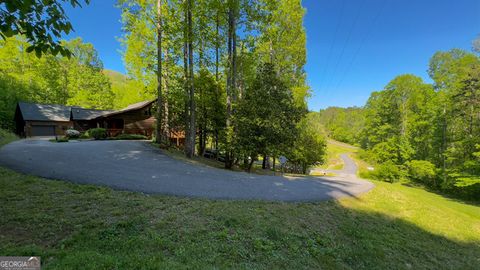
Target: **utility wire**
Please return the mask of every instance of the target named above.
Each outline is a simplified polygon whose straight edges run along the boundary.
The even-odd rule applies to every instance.
[[[329,91],[328,85],[329,87],[331,85],[335,74],[338,68],[338,66],[340,62],[343,57],[346,47],[350,40],[351,36],[352,33],[359,18],[361,12],[360,12],[365,2],[365,0],[362,0],[362,1],[358,9],[357,10],[354,21],[353,22],[348,33],[347,38],[343,46],[341,51],[340,56],[337,61],[331,77],[330,78],[329,83],[330,84],[326,85],[326,93],[330,92]]]
[[[366,41],[372,34],[372,30],[374,26],[375,26],[385,7],[389,0],[383,0],[381,5],[372,22],[369,28],[368,29],[366,34],[362,40],[359,47],[358,48],[355,52],[349,64],[342,75],[335,89],[335,93],[339,88],[340,87],[344,80],[346,75],[350,70],[355,61],[358,54],[361,50]]]
[[[340,15],[338,20],[336,26],[334,34],[333,41],[331,44],[328,54],[327,59],[327,61],[321,74],[322,74],[325,76],[325,80],[322,80],[322,82],[326,82],[326,76],[327,66],[329,66],[332,53],[334,46],[336,43],[336,39],[340,25],[343,19],[344,12],[345,6],[345,0],[342,0],[342,3]]]

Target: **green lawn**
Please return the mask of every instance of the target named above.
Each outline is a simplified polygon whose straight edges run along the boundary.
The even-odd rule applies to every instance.
[[[421,189],[375,181],[377,188],[359,198],[317,203],[277,203],[246,201],[216,201],[125,192],[87,185],[79,185],[22,175],[0,167],[0,255],[40,255],[46,269],[100,269],[219,268],[270,269],[274,268],[297,269],[311,268],[338,269],[477,269],[480,262],[480,207],[453,201]]]

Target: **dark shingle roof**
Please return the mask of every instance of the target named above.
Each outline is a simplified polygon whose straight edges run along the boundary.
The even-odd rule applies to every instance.
[[[135,110],[143,108],[151,104],[157,100],[155,99],[156,100],[137,102],[139,103],[132,104],[123,109],[115,111],[113,111],[101,116],[108,116],[120,114],[126,112]]]
[[[36,121],[70,121],[70,107],[62,105],[41,104],[27,103],[23,102],[19,102],[18,105],[22,114],[23,120]]]
[[[121,110],[116,111],[110,110],[102,110],[86,109],[75,106],[76,107],[62,105],[48,104],[39,104],[23,102],[18,103],[23,119],[29,121],[70,121],[70,116],[72,116],[72,120],[90,120],[104,116],[114,115],[142,108],[154,102],[155,100],[151,101],[145,101],[133,104]]]
[[[72,119],[75,120],[91,120],[98,117],[114,112],[115,111],[109,110],[100,110],[86,109],[78,107],[72,107],[71,109],[72,115]]]

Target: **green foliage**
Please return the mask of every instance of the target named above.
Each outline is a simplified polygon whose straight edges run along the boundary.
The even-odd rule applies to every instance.
[[[375,163],[380,163],[387,160],[393,161],[396,164],[402,164],[407,161],[411,159],[414,154],[414,150],[407,140],[401,137],[391,137],[387,141],[376,144],[370,151],[370,161],[373,161]]]
[[[0,128],[0,147],[18,139],[18,138],[16,135],[9,131],[4,129]]]
[[[355,145],[360,143],[360,138],[361,132],[364,126],[365,118],[363,108],[353,107],[346,108],[331,107],[321,110],[316,115],[318,121],[325,127],[325,131],[329,137],[335,140]]]
[[[253,158],[265,154],[275,156],[286,152],[293,144],[297,135],[296,124],[302,115],[300,110],[295,106],[293,97],[290,91],[277,75],[275,68],[272,64],[264,64],[258,71],[257,76],[252,84],[247,90],[244,97],[238,107],[238,111],[234,122],[237,130],[235,141],[235,146],[238,152]]]
[[[89,129],[87,132],[88,136],[93,138],[96,140],[102,140],[107,138],[107,133],[106,129],[102,128],[92,128],[94,129]]]
[[[289,162],[292,166],[291,171],[306,174],[308,167],[325,161],[325,157],[327,144],[324,136],[321,132],[321,128],[316,120],[314,113],[309,113],[300,121],[297,127],[298,129],[298,134],[296,138],[291,152],[288,156]],[[297,168],[301,170],[294,170]]]
[[[56,56],[59,52],[64,56],[70,57],[72,53],[69,49],[65,47],[57,40],[62,37],[62,33],[68,34],[73,30],[72,26],[64,12],[64,3],[68,3],[73,7],[80,6],[81,1],[88,4],[90,0],[78,1],[80,0],[64,0],[42,1],[16,0],[14,1],[2,1],[0,12],[0,36],[4,39],[17,35],[25,35],[30,45],[26,48],[26,52],[31,52],[35,51],[36,56],[40,58],[44,54],[50,53]]]
[[[438,52],[430,59],[429,74],[434,81],[433,85],[423,83],[421,79],[412,75],[401,75],[390,82],[383,91],[373,92],[365,107],[365,123],[361,133],[361,145],[366,151],[361,155],[377,165],[376,172],[369,173],[376,178],[395,178],[389,175],[377,176],[383,171],[396,173],[394,166],[407,166],[410,178],[428,185],[459,196],[471,198],[477,191],[478,184],[477,180],[480,173],[479,145],[480,123],[480,59],[478,55],[457,49],[446,52]]]
[[[376,180],[388,182],[392,183],[400,181],[405,179],[407,172],[404,166],[398,165],[397,165],[393,162],[389,160],[387,160],[387,161],[377,166],[373,171],[369,171],[367,175],[366,176]]]
[[[158,2],[153,0],[120,0],[117,5],[122,9],[122,21],[124,33],[120,40],[124,48],[124,56],[128,78],[121,88],[114,82],[112,89],[120,100],[152,99],[158,96],[157,88],[160,82],[163,93],[162,120],[164,128],[174,131],[197,130],[198,138],[198,150],[200,154],[206,147],[217,148],[227,151],[228,157],[241,158],[249,154],[246,148],[241,149],[232,144],[241,140],[235,121],[244,116],[238,115],[244,99],[257,76],[256,71],[267,62],[275,63],[278,70],[277,75],[292,97],[295,107],[300,110],[306,110],[306,99],[310,90],[306,83],[304,67],[306,60],[306,36],[303,24],[304,9],[300,1],[242,0],[231,0],[224,2],[217,0],[175,1],[162,1],[161,9],[157,9]],[[190,94],[192,87],[190,78],[194,79],[195,95]],[[288,126],[295,126],[298,120],[292,118]],[[195,128],[190,125],[192,115],[195,115]],[[245,147],[248,142],[241,142]],[[286,141],[283,137],[278,141]],[[268,151],[275,152],[277,148]],[[270,132],[262,131],[265,135]],[[161,38],[160,48],[158,42]]]
[[[140,83],[127,77],[127,76],[121,73],[111,70],[105,70],[105,68],[102,72],[109,80],[111,84],[111,89],[113,97],[112,103],[113,109],[121,109],[126,107],[134,103],[144,101],[154,98],[149,94],[144,93],[144,86]]]
[[[406,165],[408,168],[409,177],[414,180],[422,182],[428,185],[433,185],[435,184],[436,174],[436,170],[435,165],[430,162],[423,160],[410,160]]]
[[[13,37],[4,41],[0,39],[0,126],[8,129],[13,130],[13,119],[16,103],[20,101],[26,101],[51,104],[75,105],[88,108],[107,109],[113,108],[113,94],[110,89],[110,84],[108,80],[101,72],[103,66],[92,44],[84,43],[79,38],[68,41],[62,41],[62,45],[75,53],[70,59],[57,57],[47,53],[40,59],[23,51],[29,44],[21,37]]]
[[[435,104],[435,93],[433,89],[430,85],[426,84],[418,77],[411,75],[401,75],[390,82],[382,92],[373,92],[365,107],[365,126],[362,133],[362,146],[366,149],[371,149],[380,143],[387,143],[391,147],[402,147],[397,152],[403,151],[412,152],[410,154],[418,159],[428,158],[431,147],[429,143],[434,130],[434,122],[431,121],[434,116],[434,111],[432,108]],[[397,162],[404,162],[408,156],[398,157]],[[391,143],[386,141],[390,139],[394,140]],[[413,152],[406,149],[413,148]]]
[[[89,136],[88,132],[89,131],[85,132],[84,133],[80,135],[79,139],[89,139],[93,137]]]
[[[148,138],[146,136],[138,134],[121,134],[115,137],[111,138],[108,139],[119,140],[147,140]]]
[[[474,175],[463,172],[456,171],[452,171],[447,174],[445,181],[441,183],[441,188],[448,193],[464,199],[477,201],[480,197],[480,175]]]
[[[48,141],[52,142],[57,143],[62,143],[69,142],[69,139],[66,135],[65,137],[60,137],[55,139],[51,139]]]

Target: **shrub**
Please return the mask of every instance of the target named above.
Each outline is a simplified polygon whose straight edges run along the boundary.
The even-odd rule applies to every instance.
[[[82,139],[88,139],[92,137],[90,135],[89,137],[88,131],[86,132],[82,134],[81,134],[79,138]]]
[[[88,136],[90,136],[94,138],[95,140],[99,140],[106,139],[107,137],[107,133],[106,129],[102,128],[95,128],[88,130]]]
[[[480,201],[480,176],[476,175],[470,175],[463,172],[449,172],[447,176],[446,182],[442,183],[441,187],[443,191],[461,198],[476,201]]]
[[[408,161],[407,165],[409,173],[409,177],[414,180],[422,182],[430,185],[435,183],[436,174],[436,170],[435,165],[427,161],[423,160],[413,160],[409,162]]]
[[[120,140],[146,140],[147,138],[146,136],[138,134],[121,134],[111,139]]]
[[[404,167],[399,165],[394,164],[392,161],[388,161],[382,164],[381,164],[375,168],[375,170],[368,173],[368,176],[376,180],[384,181],[392,183],[401,180],[405,177],[406,173]]]
[[[18,137],[14,134],[7,130],[1,129],[0,127],[0,147],[13,141],[18,139]]]
[[[76,130],[72,129],[68,129],[66,132],[66,137],[67,137],[71,139],[75,139],[80,137],[80,132]]]
[[[66,142],[70,142],[69,141],[68,137],[64,136],[66,137],[60,137],[55,139],[51,139],[48,141],[60,143]]]

